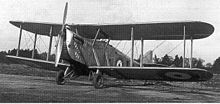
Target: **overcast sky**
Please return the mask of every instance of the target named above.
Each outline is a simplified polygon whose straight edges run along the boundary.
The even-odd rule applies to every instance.
[[[62,21],[63,11],[66,1],[69,2],[67,21],[69,23],[81,24],[92,23],[96,24],[111,23],[124,23],[147,22],[158,21],[162,22],[173,21],[201,21],[206,22],[211,24],[215,27],[215,31],[210,37],[203,39],[194,41],[194,57],[205,59],[206,63],[211,62],[212,64],[214,60],[220,56],[220,45],[219,47],[220,39],[220,0],[0,0],[0,40],[0,51],[12,49],[17,47],[18,39],[19,29],[8,23],[11,20],[32,21],[43,22],[48,22],[61,23]],[[167,41],[158,48],[153,51],[160,57],[172,50],[175,46],[182,41]],[[33,35],[26,33],[22,38],[22,48],[32,48],[31,39],[30,39]],[[144,52],[154,48],[163,41],[152,41],[145,41]],[[48,45],[47,38],[43,37],[38,40],[47,40],[43,42],[38,42],[38,48],[41,50],[45,50]],[[183,44],[180,45],[168,55],[173,56],[177,54],[182,55],[183,53]],[[118,48],[124,52],[127,53],[129,49],[124,49],[124,47],[129,47],[131,43],[125,42],[121,42]],[[186,54],[188,58],[190,55],[190,45],[188,41],[187,53]],[[135,50],[136,52],[135,56],[137,57],[140,51]],[[112,42],[110,43],[116,46],[118,42]]]

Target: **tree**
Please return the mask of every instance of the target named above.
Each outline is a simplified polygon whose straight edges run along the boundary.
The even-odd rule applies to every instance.
[[[14,50],[9,50],[7,54],[10,55],[11,55],[15,56],[17,51],[17,49],[12,49]]]
[[[212,68],[212,64],[210,63],[208,63],[204,66],[207,68]]]
[[[192,67],[195,68],[196,67],[198,62],[197,58],[192,58]]]
[[[213,69],[214,73],[220,73],[220,57],[218,57],[214,62],[212,69]]]
[[[178,55],[176,55],[174,61],[173,60],[173,65],[176,65],[174,66],[179,67],[179,64],[180,60]]]
[[[179,60],[178,66],[181,67],[183,66],[183,57],[181,56]]]
[[[158,64],[159,62],[159,57],[158,59],[155,53],[154,59],[154,63]]]
[[[197,63],[196,68],[204,68],[203,63],[204,62],[205,62],[203,59],[199,58]]]
[[[172,65],[172,63],[173,61],[171,56],[169,56],[166,54],[162,59],[162,60],[161,64],[168,65],[168,66]]]
[[[207,70],[210,70],[211,72],[213,65],[211,63],[207,63],[205,66],[206,71]]]
[[[7,63],[8,61],[5,56],[6,54],[6,52],[5,51],[1,51],[0,54],[0,63]]]

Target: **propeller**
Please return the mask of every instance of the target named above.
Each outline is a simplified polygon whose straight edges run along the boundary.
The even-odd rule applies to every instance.
[[[56,46],[56,52],[55,63],[55,67],[57,67],[60,59],[63,45],[65,33],[64,35],[65,27],[65,26],[67,15],[68,4],[66,1],[65,10],[64,8],[63,22],[62,27],[59,34],[58,33],[58,38]]]

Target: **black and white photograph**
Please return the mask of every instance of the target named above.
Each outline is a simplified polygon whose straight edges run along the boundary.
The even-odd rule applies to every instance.
[[[0,0],[0,99],[0,103],[220,103],[220,0]]]

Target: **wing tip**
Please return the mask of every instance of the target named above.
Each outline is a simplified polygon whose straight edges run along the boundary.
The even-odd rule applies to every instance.
[[[203,35],[197,39],[199,39],[206,38],[212,35],[213,34],[215,29],[213,25],[209,23],[205,22],[203,22],[199,21],[199,24],[200,22],[203,26],[204,35]]]

